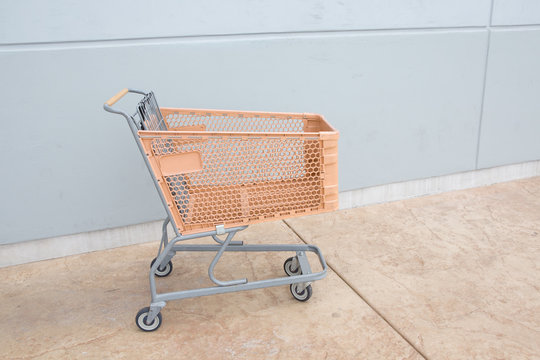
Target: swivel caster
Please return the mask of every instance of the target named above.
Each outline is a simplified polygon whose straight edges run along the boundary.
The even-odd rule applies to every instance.
[[[146,332],[151,332],[157,330],[160,326],[162,322],[162,317],[161,313],[158,313],[157,315],[152,322],[153,323],[148,324],[146,320],[150,309],[149,307],[145,307],[138,312],[135,319],[137,326],[142,330]]]
[[[173,266],[171,261],[170,261],[163,267],[158,267],[155,272],[155,275],[159,277],[165,277],[169,275],[172,272]],[[153,259],[150,265],[150,267],[152,267],[156,260],[156,259],[157,258]]]
[[[297,257],[289,257],[284,263],[284,269],[285,273],[289,276],[301,275],[302,273]]]
[[[300,291],[298,282],[290,285],[290,289],[291,293],[295,299],[299,301],[304,302],[310,299],[312,295],[312,289],[311,285],[309,285],[302,290],[303,291]]]

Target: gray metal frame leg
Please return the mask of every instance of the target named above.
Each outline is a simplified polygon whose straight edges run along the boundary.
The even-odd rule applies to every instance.
[[[299,262],[297,257],[293,257],[292,260],[291,268],[294,269],[295,272],[300,266]]]
[[[220,249],[212,261],[208,269],[208,274],[210,278],[213,282],[219,286],[226,286],[242,284],[248,283],[246,278],[236,280],[226,281],[222,281],[217,279],[213,274],[215,266],[230,243],[236,232],[230,232],[227,236],[225,241],[222,244]]]
[[[159,266],[159,270],[162,271],[164,270],[167,265],[170,260],[171,262],[172,258],[177,254],[175,253],[177,252],[171,251],[167,253],[162,262]]]
[[[151,303],[149,308],[150,308],[148,313],[146,322],[150,324],[152,323],[154,319],[159,313],[163,307],[167,304],[163,301],[159,301],[161,302],[153,302]]]
[[[296,258],[300,267],[302,276],[303,275],[310,274],[312,273],[310,265],[305,252],[303,251],[298,251],[297,254]],[[311,284],[311,282],[307,282],[303,283],[299,283],[298,286],[299,291],[303,291],[305,288]]]
[[[159,256],[162,250],[168,243],[168,235],[167,226],[170,221],[171,220],[167,217],[164,221],[162,227],[162,236],[156,259],[158,255]]]
[[[167,226],[170,221],[171,220],[167,217],[164,221],[162,227],[162,236],[159,249],[156,258],[157,259],[161,253],[168,244],[168,235]],[[159,271],[163,271],[168,262],[171,261],[174,256],[175,256],[176,252],[172,251],[169,251],[165,257],[163,259],[158,265]]]

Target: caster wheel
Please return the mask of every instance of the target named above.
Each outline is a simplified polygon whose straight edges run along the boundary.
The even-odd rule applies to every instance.
[[[155,274],[156,276],[161,277],[165,277],[169,275],[172,272],[173,266],[171,261],[169,261],[165,267],[156,269]],[[151,263],[150,266],[151,267],[152,267],[156,260],[155,258]]]
[[[149,332],[157,330],[160,326],[162,322],[162,317],[161,313],[158,313],[151,324],[147,324],[146,321],[148,313],[150,309],[149,307],[145,307],[138,312],[135,320],[138,327],[142,330],[146,332]]]
[[[293,262],[296,257],[289,257],[284,263],[284,269],[285,273],[289,276],[301,275],[302,274],[301,269],[297,261],[295,262],[298,264],[296,268],[293,268]]]
[[[311,285],[309,285],[304,289],[305,290],[299,291],[299,284],[292,284],[291,283],[290,288],[291,293],[296,300],[304,302],[308,300],[309,300],[312,295],[312,289]]]

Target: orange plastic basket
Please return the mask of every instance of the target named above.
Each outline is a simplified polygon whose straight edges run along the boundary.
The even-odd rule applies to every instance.
[[[231,227],[334,210],[338,208],[338,133],[322,116],[314,114],[284,113],[164,108],[160,108],[163,117],[158,125],[144,127],[162,130],[140,130],[138,134],[152,169],[160,186],[179,231],[183,234],[189,234],[212,230],[221,225]]]

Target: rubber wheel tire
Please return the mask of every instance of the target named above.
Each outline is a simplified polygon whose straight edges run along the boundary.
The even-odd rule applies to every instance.
[[[303,302],[307,301],[311,298],[312,294],[312,289],[311,285],[309,285],[301,292],[298,291],[298,284],[292,284],[291,283],[290,288],[291,293],[296,300]]]
[[[302,274],[300,266],[295,270],[291,269],[292,264],[295,257],[290,257],[285,261],[283,266],[284,268],[285,273],[289,276],[301,275]]]
[[[169,261],[163,270],[160,270],[159,267],[156,269],[155,274],[156,276],[161,277],[165,277],[169,275],[172,271],[173,269],[173,265],[171,261]],[[157,259],[153,259],[150,265],[151,268],[154,264],[156,260]]]
[[[151,332],[156,330],[161,326],[162,322],[162,317],[161,313],[158,313],[151,325],[146,323],[147,316],[150,310],[150,308],[149,307],[145,307],[140,310],[137,314],[135,320],[137,326],[143,331],[147,332]]]

